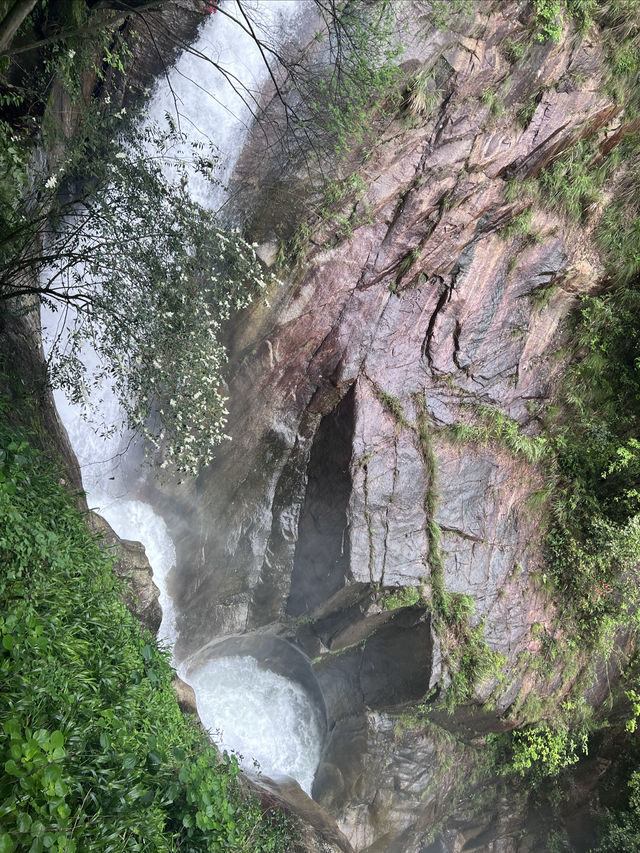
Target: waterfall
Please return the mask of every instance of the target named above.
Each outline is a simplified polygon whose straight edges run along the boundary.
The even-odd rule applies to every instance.
[[[133,437],[129,433],[122,434],[122,413],[117,399],[107,384],[87,392],[94,407],[86,413],[80,406],[70,403],[60,389],[54,390],[55,404],[79,463],[88,506],[101,514],[120,538],[143,542],[152,569],[154,581],[159,588],[159,600],[163,617],[157,640],[172,648],[177,639],[175,608],[168,592],[168,576],[175,563],[175,548],[163,519],[152,506],[131,496],[138,481],[148,472],[139,470],[134,458],[128,452]],[[41,319],[45,352],[49,350],[51,341],[72,325],[73,317],[71,311],[61,317],[43,304],[41,308]],[[83,360],[90,372],[97,367],[97,355],[86,344],[83,348]]]
[[[236,165],[253,120],[260,107],[261,93],[269,75],[264,58],[254,39],[243,29],[246,24],[236,1],[222,3],[222,11],[209,16],[190,52],[185,52],[168,74],[157,81],[147,109],[147,120],[162,125],[167,114],[177,122],[189,141],[207,144],[213,140],[221,158],[216,175],[221,184],[214,186],[199,174],[191,174],[189,188],[192,195],[200,204],[213,210],[220,210],[227,201],[226,185]],[[304,0],[257,0],[242,4],[258,37],[271,46],[277,46],[302,26]],[[201,58],[202,53],[212,61]],[[224,75],[217,66],[224,68]]]
[[[197,201],[214,211],[231,202],[224,185],[233,171],[250,128],[268,72],[263,57],[254,40],[222,10],[241,22],[241,11],[235,2],[224,2],[219,13],[209,15],[191,52],[185,52],[165,77],[157,81],[143,121],[163,123],[168,113],[192,142],[213,140],[219,151],[221,185],[214,186],[196,173],[190,176],[189,190]],[[246,768],[258,762],[267,774],[294,776],[305,790],[310,791],[322,741],[318,711],[300,684],[258,666],[252,657],[235,656],[208,662],[192,675],[200,716],[222,746],[240,751]],[[168,586],[168,577],[177,556],[166,526],[157,508],[137,497],[151,472],[140,466],[139,455],[131,451],[131,435],[107,434],[110,427],[121,424],[123,417],[116,398],[107,387],[88,390],[94,411],[86,420],[80,407],[69,403],[60,391],[54,392],[57,408],[78,458],[89,506],[97,510],[110,524],[118,536],[143,542],[160,594],[163,619],[158,638],[172,647],[177,638],[176,617]],[[261,0],[242,4],[250,13],[253,27],[260,37],[276,45],[300,26],[304,0]],[[44,306],[41,313],[45,348],[70,325]],[[82,354],[89,370],[96,365],[96,354],[86,345]],[[215,67],[215,63],[225,68],[226,76]],[[205,54],[213,63],[194,55]]]

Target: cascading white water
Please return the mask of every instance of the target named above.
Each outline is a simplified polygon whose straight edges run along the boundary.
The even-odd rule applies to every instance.
[[[189,190],[200,203],[215,211],[228,201],[223,182],[230,177],[246,139],[268,71],[261,50],[238,23],[243,21],[241,10],[232,1],[220,4],[237,22],[221,13],[209,16],[193,49],[209,57],[227,71],[226,77],[210,63],[191,53],[184,53],[166,78],[158,80],[149,104],[146,121],[163,123],[166,112],[175,119],[178,106],[180,128],[194,141],[212,140],[219,149],[221,186],[215,187],[198,175],[191,175]],[[322,734],[319,711],[299,683],[259,667],[252,657],[235,656],[208,662],[194,673],[192,680],[202,721],[213,732],[222,731],[219,742],[242,753],[244,766],[251,768],[256,760],[267,774],[292,776],[309,792],[321,750]],[[101,437],[101,433],[123,420],[116,398],[106,389],[89,392],[96,413],[85,421],[80,406],[70,405],[61,392],[55,392],[56,404],[79,461],[89,506],[98,509],[119,536],[143,542],[160,592],[163,620],[158,637],[172,646],[177,637],[175,612],[167,587],[167,577],[175,562],[175,549],[163,520],[152,506],[132,497],[132,489],[145,476],[128,450],[129,436]],[[275,44],[299,25],[295,23],[305,8],[303,0],[256,0],[242,4],[251,14],[252,25],[260,37]],[[45,341],[59,334],[58,316],[43,307],[42,316]],[[87,346],[83,357],[90,373],[96,362],[96,354]]]
[[[191,194],[200,204],[213,210],[219,210],[227,200],[226,186],[240,155],[254,117],[259,112],[261,92],[268,76],[264,56],[247,30],[248,26],[235,0],[221,4],[221,11],[210,16],[190,52],[185,52],[165,77],[158,80],[147,109],[148,121],[163,124],[166,113],[176,121],[189,140],[207,144],[212,140],[219,153],[220,161],[217,176],[221,183],[214,187],[200,174],[191,175],[189,187]],[[242,5],[257,35],[269,45],[276,46],[299,27],[305,0],[255,0]],[[225,69],[223,74],[216,66]]]
[[[310,793],[322,746],[322,728],[318,710],[302,686],[283,676],[261,668],[253,657],[236,655],[210,660],[188,675],[195,692],[200,716],[204,725],[211,730],[214,740],[222,747],[235,751],[241,756],[240,763],[246,770],[254,770],[256,761],[262,772],[270,776],[285,774],[294,777],[305,791]]]
[[[143,542],[153,573],[154,581],[158,587],[163,618],[158,634],[158,640],[172,648],[177,638],[175,609],[168,591],[168,576],[175,563],[175,549],[163,518],[148,504],[131,497],[132,479],[140,477],[127,452],[132,437],[122,433],[122,414],[117,398],[106,384],[87,393],[95,407],[83,415],[82,408],[69,402],[61,390],[55,389],[54,396],[57,410],[66,429],[79,464],[88,506],[101,514],[120,538]],[[45,350],[49,349],[48,343],[64,331],[64,318],[42,305],[41,318]],[[83,349],[83,360],[90,374],[97,367],[97,356],[91,348],[85,345]],[[73,318],[68,314],[66,320],[70,324]]]

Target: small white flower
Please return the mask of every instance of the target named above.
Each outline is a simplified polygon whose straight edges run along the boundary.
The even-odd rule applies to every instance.
[[[51,175],[45,184],[45,188],[49,189],[53,189],[57,185],[58,181],[58,179],[56,175]]]
[[[104,103],[109,104],[110,104],[111,100],[110,94],[108,92],[104,99]]]
[[[124,159],[126,158],[126,154],[123,152],[119,152],[115,155],[116,159]]]
[[[74,49],[70,49],[69,51],[68,49],[68,56],[71,61],[74,57],[76,52]]]

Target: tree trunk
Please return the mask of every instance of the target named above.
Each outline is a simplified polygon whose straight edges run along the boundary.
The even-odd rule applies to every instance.
[[[36,0],[16,0],[12,3],[8,0],[4,0],[0,5],[0,12],[3,16],[0,20],[0,51],[6,50],[11,43],[20,25],[35,6]]]

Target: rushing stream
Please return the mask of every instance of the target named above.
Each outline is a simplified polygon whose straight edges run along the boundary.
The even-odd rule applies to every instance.
[[[230,177],[248,133],[261,89],[269,75],[259,48],[241,27],[224,14],[211,14],[193,47],[227,70],[226,79],[214,65],[191,53],[184,53],[166,77],[159,80],[149,102],[146,120],[163,123],[165,114],[178,116],[178,124],[192,141],[212,140],[219,151],[221,185],[214,187],[197,174],[191,177],[190,190],[199,202],[215,210],[229,203],[223,183]],[[261,667],[251,656],[233,656],[209,661],[191,675],[202,721],[213,733],[217,743],[241,753],[246,768],[258,762],[266,774],[294,776],[305,790],[310,791],[322,741],[319,712],[300,684]],[[137,498],[149,472],[140,466],[139,451],[130,450],[130,436],[120,434],[104,437],[100,433],[123,420],[117,401],[108,389],[91,394],[96,412],[86,421],[79,406],[71,405],[59,391],[55,402],[79,461],[89,506],[103,515],[119,537],[143,542],[160,592],[163,619],[158,638],[172,646],[177,638],[176,616],[166,582],[177,557],[167,527],[157,509]],[[260,0],[249,4],[255,29],[266,40],[277,44],[300,28],[301,0]],[[59,316],[43,308],[42,317],[45,348],[54,335],[61,334]],[[240,12],[233,1],[221,7],[240,20]],[[87,347],[84,358],[90,366],[97,356]],[[186,674],[177,662],[180,675]]]

